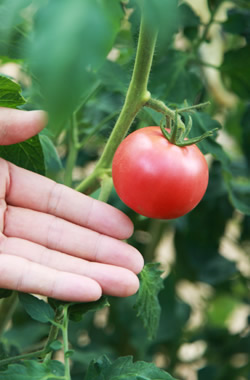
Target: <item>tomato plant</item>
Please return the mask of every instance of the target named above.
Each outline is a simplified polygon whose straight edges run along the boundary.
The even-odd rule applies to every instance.
[[[82,0],[0,0],[0,106],[25,109],[45,109],[49,115],[49,124],[39,135],[22,143],[0,147],[0,157],[106,202],[126,212],[133,222],[135,232],[128,242],[143,253],[146,264],[140,276],[139,294],[129,298],[103,297],[95,303],[79,304],[44,299],[0,288],[0,380],[35,380],[107,380],[134,379],[197,380],[249,380],[249,292],[250,200],[250,86],[249,75],[250,55],[249,0],[235,0]],[[210,155],[209,174],[205,158],[206,153]],[[151,127],[161,125],[162,118],[167,121],[163,128]],[[205,135],[209,137],[202,141],[194,136]],[[219,128],[219,137],[209,132]],[[188,137],[186,133],[190,125],[192,119],[192,128]],[[200,105],[208,102],[209,106],[201,110]],[[183,147],[188,141],[197,145]],[[111,176],[113,167],[114,191]],[[140,217],[139,213],[152,218]]]
[[[196,145],[192,145],[180,147],[168,141],[163,135],[160,127],[154,126],[139,129],[125,138],[118,148],[113,158],[112,170],[114,185],[118,194],[125,204],[138,213],[150,218],[171,219],[179,217],[184,215],[193,209],[201,200],[206,190],[208,182],[208,166],[205,158]]]

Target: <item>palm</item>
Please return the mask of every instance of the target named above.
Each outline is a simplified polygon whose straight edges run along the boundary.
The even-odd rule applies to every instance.
[[[129,219],[121,212],[108,205],[81,194],[73,190],[34,173],[27,171],[0,159],[0,226],[1,230],[0,249],[0,287],[35,293],[71,301],[91,301],[99,298],[102,293],[118,296],[126,296],[134,293],[138,287],[138,280],[136,274],[142,269],[143,261],[138,251],[121,240],[129,237],[133,231],[133,227]],[[37,133],[41,127],[41,118],[33,121],[31,134],[34,134],[34,129],[37,124]],[[10,125],[15,126],[22,121],[27,136],[23,114]],[[8,114],[10,120],[12,116],[23,111],[10,110]],[[19,130],[19,141],[23,140],[21,130]],[[5,140],[8,144],[8,136],[5,132]],[[30,113],[25,112],[25,117],[28,118]]]

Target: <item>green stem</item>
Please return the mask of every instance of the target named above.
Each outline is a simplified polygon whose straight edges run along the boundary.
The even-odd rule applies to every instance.
[[[64,355],[65,375],[65,379],[67,380],[71,380],[70,367],[70,359],[68,354],[69,350],[68,331],[68,325],[69,321],[68,314],[68,309],[70,305],[65,305],[64,308],[64,313],[62,329],[63,343],[64,351]]]
[[[47,350],[43,349],[38,351],[37,351],[20,355],[15,356],[5,359],[1,360],[0,363],[0,367],[10,364],[14,362],[17,362],[24,359],[35,358],[39,357],[43,357],[47,352]]]
[[[10,296],[1,300],[0,307],[0,336],[4,333],[5,329],[13,314],[16,308],[18,302],[17,293],[18,292],[13,292]]]
[[[139,110],[146,104],[150,97],[150,94],[147,90],[148,80],[152,63],[153,57],[157,36],[157,30],[149,29],[145,21],[143,15],[142,17],[138,43],[136,57],[132,76],[123,107],[117,121],[94,171],[89,179],[85,180],[77,186],[77,191],[86,192],[89,186],[96,189],[99,185],[96,178],[100,168],[110,168],[115,151],[126,135]]]
[[[112,191],[113,183],[112,177],[106,174],[104,174],[101,180],[101,191],[99,196],[98,199],[99,200],[103,202],[107,202],[109,198],[111,191]]]
[[[60,322],[62,321],[63,313],[63,308],[59,307],[56,309],[54,321],[55,323],[56,324],[52,324],[50,330],[46,345],[45,346],[44,350],[45,350],[48,352],[45,358],[44,361],[45,362],[49,361],[51,359],[53,352],[50,348],[50,344],[57,339],[58,334],[61,327],[61,326]],[[48,353],[49,350],[51,351],[49,352]]]
[[[145,106],[153,109],[158,112],[163,114],[169,118],[170,119],[175,120],[176,115],[176,111],[171,109],[168,107],[161,101],[151,98],[150,98],[146,104],[145,105]],[[182,130],[185,131],[185,125],[182,121],[180,116],[178,114],[177,119],[177,128]]]
[[[78,144],[79,146],[78,139],[78,131],[76,117],[76,116],[75,112],[72,116],[70,123],[69,140],[69,152],[66,165],[65,173],[64,184],[70,187],[72,186],[72,178],[73,168],[75,167],[78,151]]]

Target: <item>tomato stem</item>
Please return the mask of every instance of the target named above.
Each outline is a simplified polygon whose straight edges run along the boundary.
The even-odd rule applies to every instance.
[[[149,76],[151,68],[158,32],[157,28],[149,27],[146,21],[142,9],[142,15],[137,50],[135,62],[132,76],[123,107],[112,132],[109,138],[102,154],[92,174],[80,183],[76,189],[82,192],[89,192],[94,190],[100,186],[98,179],[100,169],[112,167],[111,166],[114,154],[119,145],[125,137],[131,125],[140,109],[150,100],[150,94],[147,89]]]

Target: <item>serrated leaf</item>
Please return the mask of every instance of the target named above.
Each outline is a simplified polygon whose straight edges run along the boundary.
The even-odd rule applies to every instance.
[[[27,361],[23,361],[22,364],[13,364],[9,365],[7,370],[0,373],[0,378],[6,380],[58,380],[61,375],[63,380],[64,371],[64,367],[62,363],[54,360],[47,363],[41,363],[31,360]]]
[[[25,99],[22,97],[21,93],[21,89],[20,85],[12,80],[8,77],[4,75],[0,74],[0,107],[17,108],[15,107],[20,106],[26,103]]]
[[[54,319],[55,313],[51,306],[47,303],[45,301],[41,300],[36,297],[32,296],[31,294],[19,293],[19,299],[26,312],[30,315],[32,319],[36,320],[42,323],[46,323],[51,321]]]
[[[4,146],[0,146],[0,157],[5,159],[20,167],[24,168],[43,175],[45,174],[45,169],[43,152],[40,141],[38,136],[35,136],[23,142],[11,145]]]
[[[156,335],[159,323],[161,308],[159,303],[158,296],[159,291],[163,288],[163,281],[161,277],[162,272],[159,268],[159,263],[150,263],[145,265],[140,275],[140,286],[137,297],[134,307],[137,313],[137,316],[142,320],[143,324],[147,331],[149,339],[153,339]]]
[[[105,355],[97,360],[93,360],[90,364],[86,375],[84,380],[123,380],[127,379],[134,380],[174,380],[174,378],[166,372],[158,368],[152,363],[148,363],[141,361],[133,362],[133,358],[131,356],[125,357],[121,357],[116,360],[112,363],[109,360]]]

